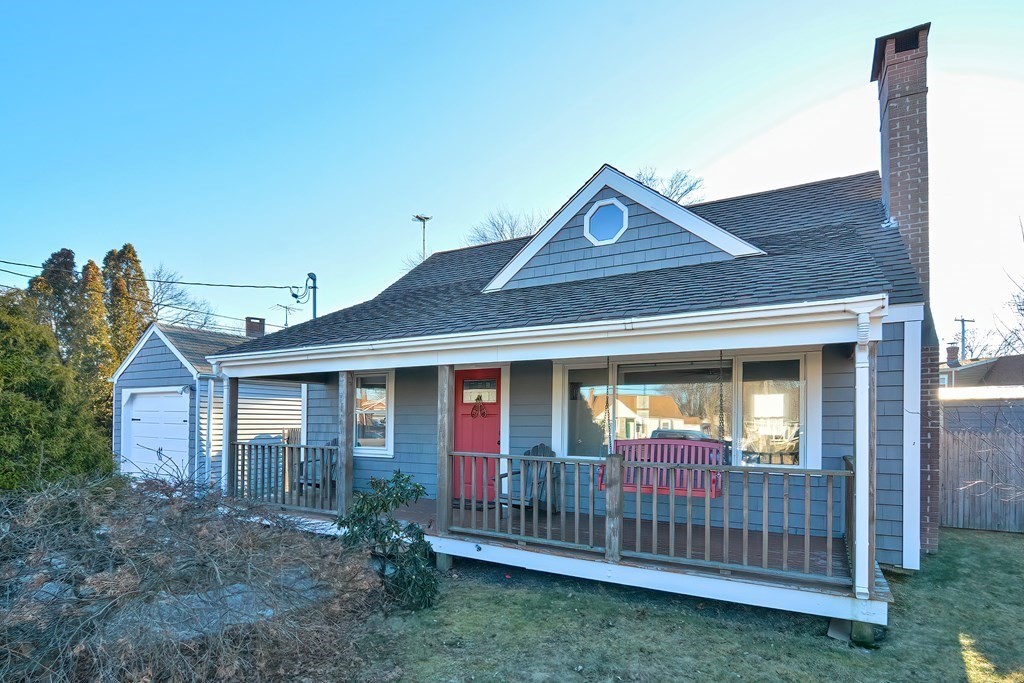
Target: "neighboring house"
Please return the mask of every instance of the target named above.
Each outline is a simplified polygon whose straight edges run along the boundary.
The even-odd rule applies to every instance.
[[[148,328],[113,376],[113,449],[122,472],[194,477],[198,483],[220,486],[223,418],[222,403],[222,380],[214,376],[206,355],[246,342],[249,337],[169,326],[155,323]],[[260,443],[280,441],[285,430],[303,428],[303,387],[300,382],[252,381],[240,384],[239,397],[246,418],[237,424],[237,438],[242,441]],[[256,322],[257,335],[262,333],[262,319],[249,319]]]
[[[890,594],[876,563],[918,569],[922,551],[936,548],[938,514],[936,403],[938,350],[928,308],[928,191],[925,82],[928,24],[877,39],[870,78],[879,83],[882,141],[881,175],[871,172],[683,207],[606,164],[582,186],[535,236],[434,254],[372,300],[210,355],[228,407],[224,445],[231,457],[229,493],[265,492],[268,500],[301,510],[342,511],[370,477],[405,471],[426,487],[428,498],[402,514],[423,524],[442,565],[456,555],[573,576],[872,623],[886,623]],[[298,453],[255,450],[238,437],[240,385],[248,380],[286,379],[309,384],[308,445]],[[617,396],[609,412],[642,413],[640,396],[689,428],[691,411],[701,413],[701,430],[728,443],[631,434],[616,415],[595,419],[591,395]]]
[[[940,400],[942,407],[943,427],[948,430],[966,430],[978,432],[1008,431],[1024,434],[1024,355],[1001,356],[989,358],[959,360],[957,346],[949,346],[947,350],[947,360],[940,367]]]

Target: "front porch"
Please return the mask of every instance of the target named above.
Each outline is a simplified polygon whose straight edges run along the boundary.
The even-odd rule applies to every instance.
[[[325,359],[280,366],[278,376],[310,383],[309,444],[274,445],[241,443],[233,435],[235,377],[225,383],[227,490],[300,514],[334,518],[369,481],[401,469],[426,487],[427,497],[398,515],[423,526],[442,566],[457,556],[640,587],[871,623],[886,624],[889,590],[875,560],[875,325],[866,313],[852,316],[844,309],[821,337],[794,332],[786,346],[766,346],[773,340],[746,332],[730,351],[670,348],[706,343],[687,336],[661,340],[659,349],[614,345],[579,347],[619,353],[543,358],[543,349],[524,347],[525,358],[460,364],[430,363],[415,355],[389,366],[373,366],[374,358],[359,358],[354,369],[327,370]],[[240,376],[269,376],[273,366],[240,365]]]

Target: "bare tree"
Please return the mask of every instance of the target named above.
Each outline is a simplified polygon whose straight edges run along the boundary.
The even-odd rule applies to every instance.
[[[690,170],[677,170],[667,177],[659,174],[655,167],[643,167],[638,169],[635,175],[636,180],[651,189],[678,203],[682,203],[684,199],[689,203],[694,203],[702,199],[698,192],[703,186],[703,178],[691,174]]]
[[[990,330],[982,330],[972,329],[966,331],[965,337],[961,340],[961,333],[956,333],[952,339],[952,343],[956,345],[963,350],[963,354],[965,358],[974,359],[992,356],[996,353],[999,346],[1001,346],[1001,342],[995,344],[994,333]]]
[[[149,275],[152,282],[152,293],[151,297],[154,316],[162,323],[196,329],[207,329],[213,327],[214,323],[213,309],[207,300],[192,295],[185,286],[180,284],[181,278],[180,274],[166,267],[162,263]]]
[[[500,208],[489,213],[485,219],[471,228],[467,241],[468,245],[478,245],[524,237],[534,234],[542,223],[539,216],[532,212],[514,212],[506,208]]]

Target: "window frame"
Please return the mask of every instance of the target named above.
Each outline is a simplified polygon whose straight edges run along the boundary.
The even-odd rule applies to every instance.
[[[353,456],[369,458],[394,458],[394,411],[395,377],[394,369],[387,370],[361,371],[353,373],[353,397],[358,390],[358,382],[361,377],[385,376],[386,423],[385,434],[385,445],[381,447],[356,445],[358,440],[357,429],[359,411],[357,407],[357,403],[354,399],[351,414],[353,421]]]
[[[748,468],[821,469],[822,457],[822,391],[821,350],[812,352],[747,355],[739,355],[734,358],[733,448],[730,465]],[[797,360],[800,365],[800,404],[799,455],[797,464],[775,464],[743,463],[742,456],[743,428],[744,424],[743,405],[743,387],[744,365],[749,362],[782,361]]]
[[[629,227],[629,212],[627,207],[616,198],[611,198],[595,202],[585,215],[584,220],[584,235],[586,239],[596,246],[601,246],[613,244],[619,240]],[[606,239],[600,239],[591,232],[590,227],[590,222],[592,217],[597,211],[606,206],[615,206],[621,210],[623,215],[622,225],[615,235]]]
[[[801,406],[800,461],[795,465],[743,464],[739,453],[741,449],[733,448],[729,465],[750,468],[822,469],[823,445],[823,386],[822,351],[819,347],[808,351],[755,354],[735,354],[721,359],[731,365],[733,380],[733,444],[741,444],[743,423],[742,406],[742,363],[770,360],[799,360],[801,369]],[[569,369],[604,369],[606,364],[579,362],[554,362],[553,367],[552,418],[552,442],[562,448],[562,452],[568,452],[568,414],[567,405]],[[651,363],[694,362],[720,362],[718,357],[698,355],[683,357],[674,357],[627,362],[613,361],[607,364],[612,394],[610,416],[614,424],[617,420],[618,376],[620,366],[642,365]]]

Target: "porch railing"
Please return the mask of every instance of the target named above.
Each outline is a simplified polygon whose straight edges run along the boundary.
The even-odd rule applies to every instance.
[[[580,458],[454,453],[450,456],[452,514],[449,531],[467,533],[520,542],[533,542],[603,553],[604,523],[599,510],[598,479],[601,462],[588,458]]]
[[[805,579],[847,587],[852,585],[852,565],[847,554],[854,511],[849,500],[854,475],[851,470],[817,470],[782,467],[753,467],[624,461],[618,453],[603,459],[461,453],[449,454],[451,520],[447,532],[502,539],[522,544],[546,545],[602,554],[609,562],[629,558],[693,566],[712,570]],[[715,495],[693,490],[701,482],[717,482]]]
[[[242,443],[233,443],[228,473],[228,489],[230,495],[247,498],[287,509],[333,513],[337,512],[337,468],[339,448],[335,446],[317,446],[284,444]]]

